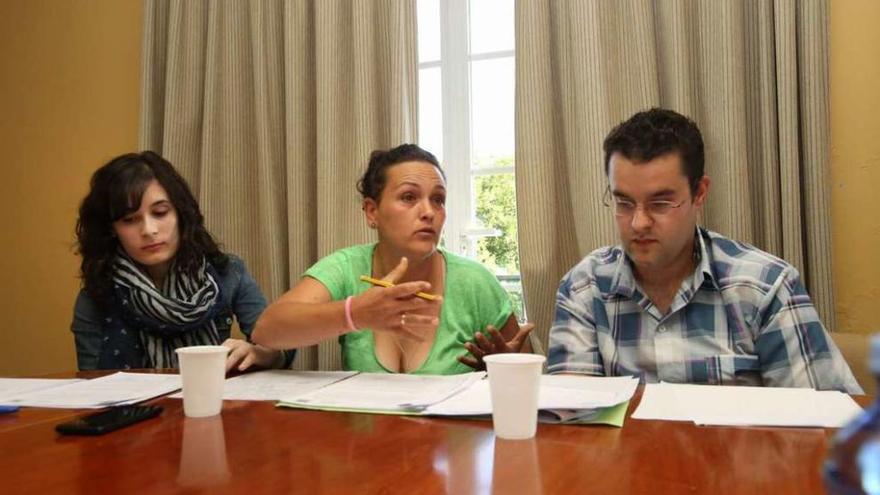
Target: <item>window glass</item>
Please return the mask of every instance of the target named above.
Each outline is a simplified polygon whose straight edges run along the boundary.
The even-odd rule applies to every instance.
[[[420,146],[434,154],[443,163],[443,145],[442,126],[443,120],[441,74],[441,70],[438,66],[419,70],[419,113],[418,117],[419,133],[418,139]]]
[[[435,61],[439,61],[441,57],[440,13],[440,0],[418,0],[417,5],[418,55],[419,63]]]
[[[514,23],[514,0],[476,0],[470,2],[470,40],[471,54],[515,50]]]
[[[477,167],[493,164],[494,159],[500,157],[513,156],[514,152],[514,57],[506,57],[498,59],[480,60],[471,63],[472,147],[473,152],[472,164]]]

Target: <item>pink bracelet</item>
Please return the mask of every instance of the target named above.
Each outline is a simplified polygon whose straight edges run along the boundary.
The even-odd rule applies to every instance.
[[[353,296],[348,296],[345,301],[344,306],[344,310],[347,327],[347,330],[352,332],[357,331],[357,329],[354,324],[351,313],[351,304]]]

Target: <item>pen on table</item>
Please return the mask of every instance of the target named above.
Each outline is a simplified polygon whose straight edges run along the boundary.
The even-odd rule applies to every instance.
[[[19,406],[5,405],[0,405],[0,414],[5,413],[10,413],[15,412],[19,410]]]
[[[388,288],[393,287],[395,284],[387,281],[373,278],[366,275],[361,275],[360,280],[374,285]],[[423,292],[418,292],[414,295],[423,299],[431,301],[435,301],[439,299],[439,296]]]

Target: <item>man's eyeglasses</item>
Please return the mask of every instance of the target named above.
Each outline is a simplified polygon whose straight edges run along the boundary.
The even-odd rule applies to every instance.
[[[603,197],[603,205],[612,209],[616,217],[630,217],[634,215],[639,206],[639,204],[630,200],[616,197],[611,195],[610,188],[607,188]],[[680,207],[685,203],[685,199],[677,203],[666,200],[653,200],[642,204],[641,207],[646,214],[652,217],[663,216]]]

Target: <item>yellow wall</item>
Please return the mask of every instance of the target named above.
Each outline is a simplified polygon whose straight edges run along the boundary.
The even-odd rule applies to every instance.
[[[831,1],[830,47],[831,121],[831,168],[833,186],[832,209],[837,330],[863,333],[880,331],[880,262],[880,147],[880,29],[880,2],[873,0]]]
[[[0,332],[0,376],[44,373],[75,369],[75,359],[69,327],[73,302],[78,286],[77,273],[78,259],[72,251],[74,221],[78,203],[86,190],[89,173],[112,156],[137,147],[139,51],[142,16],[140,0],[3,0],[0,4],[0,108],[0,150],[4,151],[0,172],[5,189],[0,196],[0,210],[5,218],[0,229],[0,273],[5,277],[0,300],[3,328]],[[871,313],[880,301],[880,215],[876,214],[880,174],[880,30],[880,3],[873,0],[831,1],[831,96],[833,207],[838,330],[864,332],[880,329],[880,319]]]
[[[3,278],[0,300],[0,377],[76,369],[72,338],[69,328],[77,285],[78,258],[73,253],[73,230],[79,201],[86,191],[90,173],[114,155],[134,149],[137,144],[141,20],[141,0],[2,0],[0,6],[0,146],[2,150],[0,208],[3,218],[0,229],[0,268]]]

